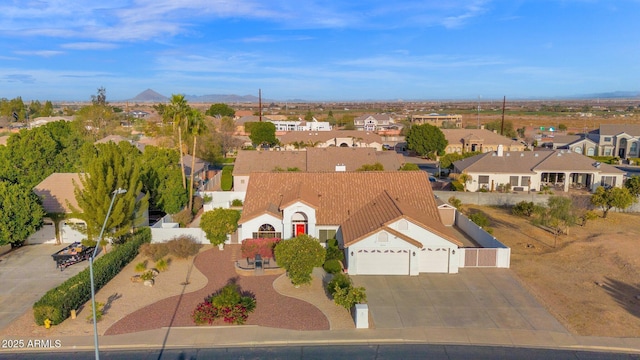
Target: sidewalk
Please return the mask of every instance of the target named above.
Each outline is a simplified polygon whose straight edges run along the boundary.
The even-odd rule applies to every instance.
[[[165,328],[135,333],[100,337],[99,344],[101,350],[160,348],[181,348],[247,346],[261,346],[351,344],[424,343],[433,344],[484,345],[515,347],[542,348],[631,353],[640,354],[640,338],[630,338],[585,337],[546,331],[469,329],[465,330],[446,328],[426,328],[422,327],[398,329],[371,329],[300,331],[253,326],[226,326],[222,327],[199,327]],[[60,341],[61,348],[40,348],[0,349],[0,354],[19,351],[50,350],[71,351],[92,350],[94,345],[92,336],[74,336],[43,340]],[[27,343],[29,339],[22,339]]]

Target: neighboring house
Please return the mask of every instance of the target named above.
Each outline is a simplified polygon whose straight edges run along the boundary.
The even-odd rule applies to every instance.
[[[508,138],[486,129],[441,129],[448,143],[445,149],[445,153],[456,153],[460,154],[470,152],[480,152],[485,153],[497,150],[500,145],[507,151],[524,151],[525,145],[519,141]]]
[[[134,118],[139,119],[143,119],[148,118],[150,114],[147,112],[140,110],[133,110],[128,113],[128,115]]]
[[[239,151],[234,163],[233,177],[234,191],[246,191],[249,181],[251,172],[297,171],[304,172],[321,172],[354,171],[363,166],[378,163],[382,164],[385,171],[396,171],[405,163],[402,155],[392,151],[377,151],[372,148],[351,148],[329,147],[327,148],[308,148],[304,151]]]
[[[296,121],[288,120],[277,120],[267,119],[267,121],[272,122],[276,127],[276,132],[289,131],[330,131],[332,128],[329,122],[320,122],[313,118],[313,121],[306,121],[300,119]]]
[[[73,209],[81,210],[76,199],[74,190],[77,186],[82,192],[83,186],[81,179],[82,173],[53,173],[46,178],[40,183],[34,187],[33,191],[41,200],[45,213],[52,215],[63,216],[68,216],[74,212]],[[71,243],[84,240],[87,236],[79,230],[86,226],[86,222],[78,218],[65,218],[59,223],[57,235],[60,243]],[[26,243],[48,243],[52,244],[56,243],[56,233],[55,218],[49,216],[44,218],[44,224],[42,228],[28,239]],[[149,226],[148,210],[145,210],[141,226]],[[140,198],[145,195],[141,193],[138,198]]]
[[[372,131],[386,130],[395,125],[394,120],[389,114],[383,114],[363,115],[358,117],[354,119],[354,126],[356,130],[365,131]]]
[[[381,137],[373,132],[369,132],[353,130],[333,130],[331,131],[316,131],[318,132],[307,131],[289,132],[278,137],[282,147],[286,150],[293,150],[300,146],[295,144],[303,144],[307,147],[363,147],[369,147],[381,151],[383,142]]]
[[[67,215],[73,212],[72,208],[79,208],[74,192],[75,187],[74,183],[82,189],[82,185],[79,173],[53,173],[33,188],[34,193],[41,199],[44,210],[47,214],[62,214]],[[57,235],[60,243],[72,243],[87,238],[77,228],[86,227],[84,220],[73,218],[69,218],[61,221]],[[48,217],[44,217],[44,226],[27,240],[28,244],[41,243],[56,244],[56,232],[55,219]]]
[[[112,142],[116,144],[118,144],[123,141],[128,143],[132,145],[137,148],[140,152],[144,152],[145,144],[132,140],[131,140],[119,135],[109,135],[105,137],[94,142],[94,144],[98,144]]]
[[[238,231],[238,239],[275,237],[286,239],[302,234],[308,234],[317,238],[324,244],[328,239],[336,238],[345,253],[345,265],[350,275],[415,275],[428,272],[441,273],[457,273],[460,266],[460,254],[459,247],[463,245],[442,222],[440,213],[426,173],[421,171],[401,172],[331,172],[309,173],[254,173],[247,191]]]
[[[209,179],[210,175],[209,171],[211,167],[211,164],[204,160],[196,157],[195,159],[194,176],[194,181],[201,184],[203,182]],[[193,158],[191,155],[187,154],[183,155],[183,159],[185,175],[187,179],[190,179],[192,169],[191,169]]]
[[[549,186],[557,191],[568,191],[572,188],[583,189],[594,191],[598,186],[613,187],[619,187],[623,185],[625,172],[610,165],[600,163],[586,156],[567,150],[520,151],[504,152],[500,146],[497,151],[478,155],[454,162],[454,173],[465,173],[471,176],[471,181],[466,183],[467,191],[477,191],[481,189],[488,191],[495,191],[510,185],[511,191],[537,191]]]
[[[559,140],[554,140],[552,147],[556,149],[567,149],[579,154],[582,154],[588,156],[595,156],[598,151],[598,144],[590,138],[579,135],[568,135],[564,136],[555,137]]]
[[[52,116],[48,117],[37,117],[33,119],[28,122],[28,127],[30,128],[34,128],[42,126],[52,122],[61,121],[65,121],[69,122],[74,120],[75,116]]]
[[[639,147],[640,141],[640,125],[634,124],[601,124],[599,129],[589,133],[589,138],[598,144],[598,151],[596,155],[601,156],[613,156],[623,159],[640,157],[640,151]]]
[[[462,128],[462,115],[452,114],[445,114],[431,113],[429,114],[421,114],[411,115],[410,122],[413,125],[418,125],[429,124],[434,126],[441,127],[446,123],[450,128],[452,125],[456,128]]]

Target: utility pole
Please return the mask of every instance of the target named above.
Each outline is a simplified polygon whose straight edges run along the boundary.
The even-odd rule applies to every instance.
[[[477,129],[480,129],[480,122],[479,118],[480,106],[480,96],[478,96],[477,109]]]
[[[262,122],[262,108],[261,93],[261,89],[259,89],[259,121]]]
[[[502,113],[501,130],[500,135],[504,136],[503,135],[504,129],[504,122],[505,110],[506,100],[506,96],[504,96],[503,101]]]

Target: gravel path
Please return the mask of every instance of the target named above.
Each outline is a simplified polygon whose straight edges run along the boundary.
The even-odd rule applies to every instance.
[[[251,325],[298,330],[326,330],[330,328],[328,319],[318,308],[304,301],[281,295],[274,290],[273,284],[279,275],[250,276],[240,276],[236,273],[233,260],[231,258],[232,251],[231,247],[240,245],[227,245],[223,252],[215,248],[202,252],[195,258],[195,267],[208,278],[208,283],[204,288],[193,292],[166,298],[127,315],[107,329],[106,335],[122,334],[167,327],[195,326],[190,316],[196,306],[208,296],[218,290],[230,281],[235,281],[239,286],[241,291],[252,293],[255,297],[257,304],[256,310],[250,314],[246,324]],[[225,325],[221,322],[215,325]]]

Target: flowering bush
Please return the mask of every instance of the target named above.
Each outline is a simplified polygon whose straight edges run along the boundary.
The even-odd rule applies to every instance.
[[[254,298],[250,296],[242,296],[236,284],[229,284],[224,287],[218,292],[213,294],[207,298],[202,303],[198,304],[192,315],[192,319],[196,325],[213,324],[216,319],[222,318],[224,322],[232,324],[245,324],[249,314],[255,310],[256,302]]]
[[[243,258],[253,258],[256,254],[260,254],[264,258],[274,258],[274,246],[281,240],[278,238],[257,238],[255,239],[247,239],[243,240],[241,247],[241,253]]]

